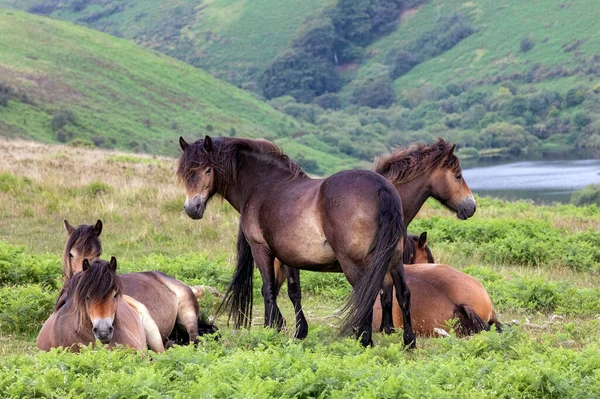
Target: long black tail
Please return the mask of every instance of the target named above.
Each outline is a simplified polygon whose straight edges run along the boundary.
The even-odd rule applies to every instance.
[[[457,331],[463,336],[471,335],[483,331],[489,331],[490,329],[489,325],[478,316],[473,309],[466,305],[462,304],[456,306],[454,312],[454,317],[458,319]]]
[[[252,319],[253,293],[253,279],[254,263],[250,245],[248,243],[242,230],[240,222],[237,244],[237,261],[236,270],[223,300],[217,312],[219,315],[229,309],[229,322],[233,318],[235,328],[246,327],[250,327]]]
[[[364,319],[372,310],[375,301],[382,287],[385,276],[389,269],[392,258],[398,246],[399,241],[403,238],[405,231],[400,200],[396,192],[383,186],[379,191],[378,228],[376,233],[372,258],[368,269],[354,287],[352,294],[344,309],[349,310],[340,328],[340,334],[346,334],[352,332],[354,328],[362,323]]]

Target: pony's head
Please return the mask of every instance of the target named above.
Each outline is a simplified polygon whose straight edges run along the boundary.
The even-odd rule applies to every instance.
[[[102,253],[101,243],[99,237],[102,231],[102,221],[98,219],[96,225],[80,225],[76,227],[71,226],[67,220],[64,220],[64,224],[68,237],[63,254],[64,275],[67,280],[71,278],[76,273],[82,270],[84,259],[92,260],[98,259]]]
[[[430,249],[427,244],[427,232],[423,232],[420,236],[414,235],[408,235],[405,243],[404,252],[404,264],[411,264],[435,263],[432,253]]]
[[[433,144],[414,144],[407,148],[397,150],[390,154],[377,159],[375,167],[376,172],[384,176],[397,187],[401,185],[407,184],[424,175],[428,176],[427,180],[419,183],[423,189],[448,208],[456,213],[457,217],[463,220],[469,218],[475,213],[476,205],[473,195],[463,178],[459,160],[454,153],[456,146],[439,137],[437,142]]]
[[[464,220],[472,216],[476,210],[476,203],[470,189],[463,178],[459,159],[453,154],[456,147],[454,143],[447,151],[445,159],[440,163],[440,167],[434,172],[431,181],[432,196],[453,211],[454,211],[459,219]]]
[[[79,325],[80,327],[86,324],[86,319],[90,320],[92,327],[92,332],[95,338],[106,344],[110,342],[113,336],[114,329],[113,325],[117,311],[118,304],[122,296],[122,288],[121,283],[116,273],[117,265],[117,259],[113,256],[109,262],[104,260],[98,259],[91,263],[86,259],[84,259],[82,273],[77,275],[77,281],[74,292],[74,300],[75,308],[79,316]]]
[[[217,192],[217,186],[215,176],[215,167],[218,167],[213,160],[212,154],[213,150],[213,143],[211,138],[207,135],[203,140],[199,140],[189,145],[181,136],[179,140],[180,146],[183,152],[179,160],[177,174],[180,180],[186,186],[186,199],[184,205],[184,209],[187,215],[193,219],[202,219],[208,200]]]

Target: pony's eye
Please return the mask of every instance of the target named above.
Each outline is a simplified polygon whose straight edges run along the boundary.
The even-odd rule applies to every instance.
[[[71,253],[69,253],[69,257],[72,258],[74,258],[74,255]]]
[[[205,174],[208,175],[211,173],[211,168],[210,167],[206,169]]]
[[[462,174],[460,174],[456,176],[456,180],[460,181],[461,179],[462,181]]]
[[[118,293],[116,291],[113,297],[113,299],[116,299],[118,297]]]

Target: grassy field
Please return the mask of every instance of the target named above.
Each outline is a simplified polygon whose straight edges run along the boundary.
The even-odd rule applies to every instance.
[[[67,141],[73,138],[93,140],[98,146],[132,150],[150,153],[176,155],[179,149],[176,140],[181,134],[192,140],[212,131],[216,135],[237,135],[282,140],[294,149],[293,153],[314,160],[325,169],[351,165],[353,161],[341,154],[334,155],[305,146],[291,137],[298,129],[310,135],[310,127],[306,128],[292,118],[272,108],[251,95],[186,64],[156,52],[141,48],[127,41],[68,23],[14,11],[0,10],[0,95],[6,87],[11,93],[5,106],[0,105],[0,136],[25,137],[46,142]]]
[[[183,347],[144,357],[129,351],[88,350],[78,356],[65,352],[37,353],[34,338],[53,305],[60,282],[60,258],[66,235],[61,221],[66,218],[73,224],[92,223],[99,218],[105,223],[102,235],[105,256],[116,255],[122,272],[153,269],[162,270],[190,284],[208,284],[223,290],[231,277],[238,215],[227,203],[213,199],[201,221],[192,221],[181,211],[185,191],[174,182],[174,159],[18,141],[0,141],[0,215],[0,395],[4,397],[115,396],[160,397],[352,397],[594,397],[600,395],[600,333],[600,207],[538,206],[526,202],[508,203],[479,197],[477,214],[469,221],[460,221],[436,203],[428,203],[410,227],[411,232],[429,231],[429,242],[437,261],[447,263],[479,278],[486,287],[502,322],[513,324],[502,335],[492,331],[468,339],[446,338],[418,339],[419,350],[406,353],[401,346],[401,334],[375,337],[375,348],[363,349],[352,339],[337,337],[338,312],[351,289],[342,275],[302,272],[304,304],[310,326],[309,338],[301,342],[293,341],[293,310],[284,292],[279,302],[289,326],[281,333],[259,327],[263,315],[259,291],[255,291],[254,327],[249,331],[229,330],[224,319],[216,319],[222,330],[219,341],[208,339],[195,348]],[[210,299],[201,306],[209,314],[214,303]],[[257,272],[255,288],[260,286]]]

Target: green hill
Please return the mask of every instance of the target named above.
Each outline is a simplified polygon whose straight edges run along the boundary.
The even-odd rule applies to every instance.
[[[320,147],[326,152],[301,144],[297,136],[310,143],[314,127],[298,123],[291,117],[281,113],[247,93],[189,65],[153,51],[141,48],[130,42],[69,23],[15,11],[0,10],[0,135],[31,138],[51,142],[81,138],[93,141],[97,146],[141,151],[160,154],[175,154],[177,150],[176,139],[180,134],[193,139],[210,131],[215,135],[237,135],[268,138],[282,144],[289,153],[307,164],[309,170],[325,172],[355,163],[344,155],[321,143]]]
[[[514,156],[538,157],[550,153],[600,156],[600,53],[596,53],[600,39],[595,29],[594,0],[536,2],[435,0],[332,0],[327,2],[283,0],[146,1],[37,0],[31,1],[0,0],[0,4],[69,20],[117,35],[179,58],[271,100],[271,105],[305,124],[307,132],[298,131],[293,142],[367,161],[395,144],[444,136],[467,148],[463,157]]]
[[[272,58],[291,43],[298,27],[308,16],[332,4],[336,0],[280,0],[276,2],[269,0],[235,1],[227,0],[178,0],[174,1],[156,0],[135,1],[131,0],[98,1],[88,0],[0,0],[0,7],[10,7],[71,21],[127,39],[187,62],[210,72],[218,77],[239,85],[255,80]]]

